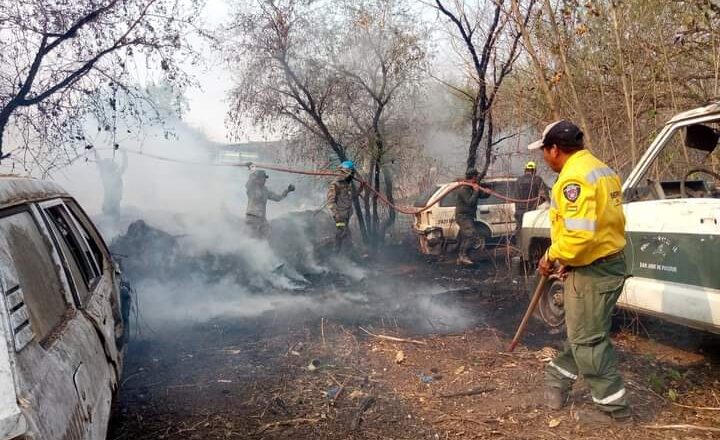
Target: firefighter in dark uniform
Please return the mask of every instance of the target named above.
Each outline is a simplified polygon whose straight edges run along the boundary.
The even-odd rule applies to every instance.
[[[353,210],[352,198],[352,182],[355,169],[354,163],[348,160],[342,162],[339,168],[342,174],[330,183],[327,195],[327,204],[332,214],[336,226],[335,247],[335,251],[338,252],[351,246],[351,236],[349,226]]]
[[[295,190],[294,185],[289,185],[280,195],[273,192],[266,187],[267,173],[262,170],[257,170],[251,173],[246,185],[247,202],[246,215],[246,222],[254,238],[264,239],[268,237],[270,232],[270,227],[266,217],[266,208],[268,200],[276,201],[281,201],[291,192]]]
[[[529,150],[542,149],[544,161],[560,175],[552,190],[550,214],[552,243],[540,261],[538,269],[542,276],[557,272],[564,280],[564,307],[566,319],[567,337],[564,350],[547,366],[545,399],[548,406],[557,410],[565,404],[569,389],[578,376],[582,375],[590,387],[593,401],[600,411],[582,412],[593,421],[625,421],[631,418],[624,382],[617,370],[618,360],[609,336],[612,312],[623,287],[626,271],[623,249],[626,243],[624,232],[625,220],[622,205],[621,181],[617,174],[583,147],[583,133],[574,123],[562,120],[546,126],[542,139],[530,145]]]
[[[517,178],[517,187],[518,191],[517,198],[524,201],[515,203],[515,211],[516,231],[519,231],[522,225],[522,218],[525,212],[537,209],[538,206],[543,200],[547,199],[548,189],[543,180],[536,174],[537,166],[534,161],[530,161],[525,165],[524,174]]]
[[[466,185],[457,188],[457,201],[455,213],[455,221],[459,227],[459,248],[457,264],[463,266],[469,266],[475,264],[468,256],[469,250],[478,242],[480,235],[475,224],[478,200],[481,193],[479,188],[474,188]],[[465,176],[466,181],[477,183],[477,179],[479,174],[477,170],[473,168],[467,170]]]

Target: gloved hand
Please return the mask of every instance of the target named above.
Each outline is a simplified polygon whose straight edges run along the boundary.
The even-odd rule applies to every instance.
[[[291,185],[288,185],[287,190],[288,193],[291,192],[295,191],[295,186],[293,184],[289,184]]]

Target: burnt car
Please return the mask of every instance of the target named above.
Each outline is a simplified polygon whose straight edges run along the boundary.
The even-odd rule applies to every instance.
[[[27,178],[0,177],[0,325],[0,439],[101,439],[106,437],[112,399],[118,386],[126,343],[124,317],[128,316],[129,300],[120,294],[119,274],[103,239],[75,199],[54,183]]]

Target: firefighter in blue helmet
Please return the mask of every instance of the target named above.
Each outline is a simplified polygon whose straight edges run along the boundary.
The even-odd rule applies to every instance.
[[[353,208],[352,199],[352,182],[355,171],[355,166],[352,161],[348,160],[342,162],[339,168],[342,175],[331,182],[327,195],[327,204],[333,216],[336,228],[335,247],[335,251],[341,251],[343,248],[351,246],[351,239],[349,227],[349,222],[352,215]]]

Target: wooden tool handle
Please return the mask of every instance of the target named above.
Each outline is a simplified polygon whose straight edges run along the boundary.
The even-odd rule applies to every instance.
[[[508,351],[511,352],[515,349],[521,338],[526,326],[538,303],[543,293],[544,288],[548,278],[547,276],[541,276],[541,277],[535,289],[532,299],[509,347]]]

